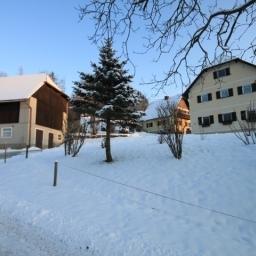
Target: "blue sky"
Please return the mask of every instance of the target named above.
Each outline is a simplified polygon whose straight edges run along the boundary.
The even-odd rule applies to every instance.
[[[84,2],[80,0],[67,1],[55,0],[21,0],[1,1],[0,15],[1,33],[0,56],[1,56],[0,71],[5,72],[10,76],[18,74],[21,66],[24,74],[38,73],[43,71],[54,72],[61,79],[65,80],[66,91],[69,95],[72,91],[73,81],[78,79],[78,71],[90,71],[90,61],[98,62],[98,48],[88,40],[88,36],[92,33],[93,26],[87,22],[79,22],[78,12],[75,8]],[[156,92],[151,90],[152,85],[142,85],[142,81],[150,81],[154,72],[163,72],[165,65],[158,63],[152,63],[153,56],[149,54],[147,55],[134,55],[133,60],[136,67],[136,72],[133,84],[134,87],[140,90],[150,98],[159,98],[166,94],[171,95],[182,92],[180,88],[167,88],[155,97]],[[129,70],[133,71],[130,65]]]
[[[70,1],[52,0],[10,0],[1,2],[0,14],[1,34],[0,54],[1,58],[0,67],[0,71],[5,72],[9,75],[17,75],[21,66],[24,74],[38,73],[44,71],[50,72],[53,71],[59,79],[65,80],[66,93],[71,94],[73,85],[72,81],[79,80],[78,71],[90,72],[90,61],[97,62],[98,58],[98,48],[88,40],[88,36],[92,34],[93,30],[93,26],[87,21],[79,22],[79,14],[76,8],[87,0],[74,0]],[[150,80],[154,74],[162,75],[170,63],[169,57],[165,56],[159,64],[152,61],[156,55],[152,52],[145,55],[136,55],[132,54],[132,60],[136,67],[136,73],[134,79],[133,86],[144,93],[151,100],[154,98],[160,98],[164,95],[174,95],[182,91],[180,87],[167,87],[157,95],[150,85],[140,84]],[[135,34],[130,45],[131,52],[134,50],[139,51],[143,49],[137,46],[141,44]],[[118,49],[119,42],[114,42],[114,47]],[[195,51],[194,56],[196,65],[197,60],[197,56]],[[128,66],[132,73],[132,66]],[[142,29],[139,33],[143,33]]]

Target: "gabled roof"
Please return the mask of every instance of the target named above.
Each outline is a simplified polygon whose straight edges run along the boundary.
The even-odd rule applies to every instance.
[[[148,106],[145,112],[145,115],[140,119],[143,121],[145,121],[158,118],[157,108],[167,100],[165,99],[161,99],[153,101],[148,105]],[[174,103],[177,104],[181,98],[181,95],[176,95],[174,96],[170,96],[168,100],[169,100]]]
[[[47,74],[43,73],[39,74],[27,75],[12,76],[8,77],[0,77],[0,101],[20,101],[28,99],[39,89],[45,84],[49,85],[66,97],[67,97],[62,91],[53,81]]]
[[[224,62],[208,67],[202,70],[199,74],[194,80],[188,87],[184,92],[182,95],[184,98],[188,98],[188,94],[191,89],[201,76],[204,73],[212,69],[216,69],[221,66],[224,65],[225,65],[232,62],[238,62],[246,64],[251,66],[255,68],[256,68],[256,64],[255,66],[254,64],[243,60],[239,58],[235,58]]]

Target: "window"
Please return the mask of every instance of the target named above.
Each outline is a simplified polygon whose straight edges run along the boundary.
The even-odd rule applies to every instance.
[[[232,116],[232,114],[230,113],[225,113],[227,114],[223,114],[222,117],[223,122],[232,122],[233,121]]]
[[[216,97],[217,99],[229,97],[233,96],[233,89],[231,88],[227,89],[223,89],[219,91],[216,92]]]
[[[59,141],[60,139],[61,141],[62,137],[59,133],[58,138]]]
[[[248,119],[247,117],[248,122],[256,122],[256,111],[254,110],[248,110],[247,113]]]
[[[237,87],[237,89],[238,95],[247,94],[249,94],[253,92],[256,92],[256,83],[252,83],[254,84],[248,84]]]
[[[165,120],[159,120],[161,121],[157,121],[157,125],[160,126],[165,125]]]
[[[240,112],[241,116],[241,120],[246,120],[246,111],[242,111]]]
[[[224,125],[228,125],[232,123],[232,122],[237,120],[236,116],[236,112],[232,112],[228,113],[220,114],[218,115],[219,123],[222,123]]]
[[[256,110],[248,110],[246,111],[241,111],[241,120],[244,120],[248,122],[256,122]]]
[[[247,84],[249,85],[244,85],[242,88],[243,94],[247,94],[252,93],[252,89],[251,84]]]
[[[153,123],[151,122],[149,123],[147,123],[146,126],[148,128],[153,127]]]
[[[203,102],[208,101],[208,94],[205,94],[201,96],[201,101]]]
[[[203,127],[207,127],[214,123],[214,116],[212,115],[210,116],[202,117],[198,117],[198,124],[202,126]]]
[[[5,127],[1,129],[1,137],[4,138],[12,138],[12,127]]]
[[[230,96],[229,95],[228,89],[224,89],[220,91],[220,97],[223,98]]]
[[[197,101],[198,103],[210,101],[212,100],[212,94],[210,93],[206,94],[205,94],[198,96],[197,97]]]
[[[230,68],[227,68],[219,70],[213,72],[213,78],[215,79],[226,76],[230,75]]]

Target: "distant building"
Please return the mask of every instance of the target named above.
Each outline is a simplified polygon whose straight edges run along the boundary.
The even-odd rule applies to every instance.
[[[188,104],[186,102],[181,96],[177,95],[172,97],[167,96],[166,95],[164,99],[157,100],[150,103],[149,103],[148,107],[145,112],[145,116],[141,117],[142,127],[143,131],[148,132],[154,133],[158,133],[162,130],[163,126],[162,125],[162,121],[158,116],[157,109],[160,105],[164,104],[166,100],[168,100],[173,103],[177,104],[177,108],[181,111],[181,117],[178,122],[179,122],[179,128],[180,132],[185,133],[190,133],[190,120]]]
[[[0,145],[2,148],[5,143],[8,146],[18,148],[25,147],[26,145],[39,147],[40,148],[49,148],[61,144],[63,141],[63,133],[65,129],[67,121],[68,103],[68,97],[52,80],[47,74],[36,74],[34,75],[27,75],[8,77],[0,77]]]
[[[183,97],[186,98],[189,104],[191,120],[192,133],[213,133],[230,132],[234,130],[239,130],[239,121],[248,120],[256,120],[256,115],[255,110],[249,112],[248,109],[250,105],[254,105],[256,108],[256,66],[251,63],[235,58],[202,70],[198,76],[187,89],[183,94]]]

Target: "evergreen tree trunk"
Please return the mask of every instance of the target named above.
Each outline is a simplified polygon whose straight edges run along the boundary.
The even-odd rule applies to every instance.
[[[106,119],[106,139],[105,143],[106,155],[106,162],[112,162],[111,149],[110,140],[111,128],[111,124],[110,119]]]
[[[92,131],[92,135],[96,135],[97,134],[96,125],[96,119],[94,115],[92,115],[90,119]]]

